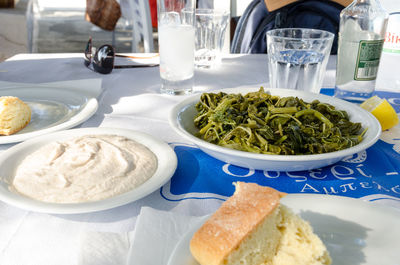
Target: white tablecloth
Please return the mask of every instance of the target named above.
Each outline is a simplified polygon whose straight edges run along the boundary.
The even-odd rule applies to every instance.
[[[66,215],[45,214],[26,211],[0,202],[0,264],[5,265],[27,264],[31,265],[54,264],[124,264],[133,237],[136,220],[142,206],[192,216],[201,216],[212,212],[219,207],[221,200],[184,200],[177,202],[164,200],[158,190],[136,202],[110,210],[86,214]],[[107,127],[126,128],[146,132],[167,142],[184,142],[168,125],[168,114],[173,105],[186,96],[171,96],[159,94],[160,83],[159,68],[125,69],[115,69],[110,75],[102,75],[91,71],[84,66],[82,54],[20,54],[0,64],[0,82],[37,83],[75,81],[91,79],[100,79],[104,91],[99,98],[99,108],[95,115],[79,127]],[[195,70],[195,90],[199,92],[207,90],[241,86],[268,85],[267,55],[231,55],[223,58],[221,68],[214,70]],[[331,57],[323,87],[334,87],[335,57]]]

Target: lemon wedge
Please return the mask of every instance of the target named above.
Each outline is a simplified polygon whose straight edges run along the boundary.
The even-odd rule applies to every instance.
[[[399,119],[394,109],[386,99],[382,99],[377,96],[372,96],[374,97],[369,98],[363,102],[360,106],[364,109],[368,111],[376,117],[380,123],[382,127],[382,131],[389,129],[393,127],[399,123]]]

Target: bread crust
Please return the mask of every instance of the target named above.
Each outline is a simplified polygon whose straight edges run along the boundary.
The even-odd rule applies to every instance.
[[[270,214],[279,206],[279,201],[285,194],[278,191],[272,188],[260,186],[254,183],[235,182],[236,189],[235,193],[226,201],[221,206],[204,224],[193,236],[190,243],[190,249],[192,254],[200,264],[215,265],[221,265],[226,256],[239,246],[243,239],[251,233]]]

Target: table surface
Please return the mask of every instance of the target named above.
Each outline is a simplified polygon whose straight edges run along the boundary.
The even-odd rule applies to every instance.
[[[63,244],[67,250],[48,257],[48,264],[63,258],[79,260],[77,242],[81,242],[83,231],[125,234],[134,231],[135,222],[141,208],[145,206],[157,209],[197,216],[208,214],[218,208],[222,200],[233,192],[231,182],[246,177],[250,181],[272,186],[288,193],[303,193],[330,194],[352,197],[400,208],[400,180],[399,176],[400,165],[399,126],[383,133],[382,138],[372,149],[364,154],[358,154],[344,162],[340,162],[338,168],[330,167],[318,172],[318,176],[311,172],[290,173],[276,172],[245,172],[229,170],[224,163],[207,156],[174,132],[168,123],[168,113],[173,106],[187,96],[163,95],[159,93],[160,83],[159,68],[114,69],[110,75],[102,75],[89,70],[83,64],[83,54],[19,54],[0,64],[0,82],[41,83],[85,80],[89,79],[100,80],[104,91],[98,99],[99,107],[96,113],[87,121],[77,127],[107,127],[132,129],[150,134],[168,143],[175,148],[178,158],[178,168],[171,180],[160,189],[136,202],[112,209],[93,213],[69,215],[59,215],[29,212],[0,202],[0,233],[0,264],[9,264],[10,256],[18,256],[19,250],[43,243],[48,244],[59,238],[63,238]],[[195,92],[199,93],[204,91],[241,86],[268,86],[267,54],[256,55],[227,55],[223,58],[221,67],[213,70],[195,70]],[[331,93],[335,80],[335,56],[330,57],[323,85],[325,93]],[[395,91],[383,91],[380,95],[387,97],[399,113],[400,105],[400,95]],[[200,167],[195,176],[190,176],[190,162],[186,155],[198,160]],[[384,161],[383,166],[369,166],[370,161],[365,156]],[[33,239],[35,229],[46,232],[41,239]],[[40,260],[40,247],[36,246],[38,253],[30,252],[31,259]],[[212,178],[209,173],[209,164],[213,171],[217,177]],[[4,145],[0,147],[3,152],[13,145]],[[15,261],[23,262],[27,260],[21,257]],[[78,262],[69,264],[84,264]]]

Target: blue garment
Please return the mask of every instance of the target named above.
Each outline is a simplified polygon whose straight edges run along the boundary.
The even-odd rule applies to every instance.
[[[336,55],[337,49],[337,44],[340,16],[340,12],[344,7],[334,2],[327,0],[308,0],[298,1],[274,11],[270,12],[267,9],[263,0],[254,0],[249,4],[244,13],[240,18],[233,37],[231,48],[231,53],[267,53],[266,34],[268,30],[279,28],[311,28],[325,30],[334,33],[335,37],[331,53]]]

